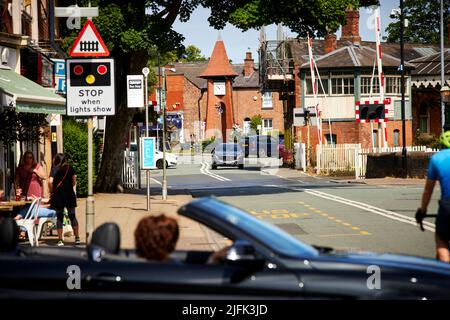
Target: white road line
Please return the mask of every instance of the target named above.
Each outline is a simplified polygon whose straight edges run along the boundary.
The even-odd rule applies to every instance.
[[[323,192],[309,189],[294,189],[296,190],[305,192],[309,194],[329,200],[341,203],[361,209],[370,212],[386,217],[390,219],[405,223],[412,225],[417,226],[415,218],[407,216],[391,211],[380,208],[364,203],[360,202],[337,196]],[[435,224],[426,221],[423,222],[425,230],[435,232]]]
[[[226,181],[232,181],[229,179],[216,174],[211,173],[208,169],[208,165],[206,162],[202,162],[202,165],[200,171],[203,174],[215,179],[223,182]]]
[[[319,191],[308,189],[301,188],[283,187],[284,188],[298,191],[302,191],[315,196],[349,205],[350,206],[356,207],[361,209],[367,211],[386,217],[390,219],[409,224],[417,226],[415,218],[407,216],[391,211],[380,208],[364,203],[340,197]],[[423,221],[424,229],[435,233],[435,224],[427,221]],[[283,177],[284,179],[288,180],[287,178]]]
[[[160,185],[162,185],[162,183],[157,180],[153,178],[150,178],[150,180],[155,182]]]

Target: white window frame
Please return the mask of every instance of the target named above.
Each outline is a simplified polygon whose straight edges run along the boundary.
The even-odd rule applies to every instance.
[[[329,95],[330,88],[329,87],[329,78],[326,76],[322,76],[321,74],[321,78],[324,89],[328,92],[323,93],[322,90],[322,86],[321,86],[318,78],[316,76],[316,80],[318,92],[317,96],[324,96]],[[311,97],[315,95],[312,93],[308,93],[307,88],[308,90],[308,84],[311,85],[311,77],[306,77],[305,82],[305,96]],[[326,80],[326,86],[324,83]]]
[[[354,74],[340,73],[332,73],[330,79],[331,83],[330,88],[331,90],[330,95],[333,96],[353,96],[355,91],[355,78]],[[344,79],[350,79],[353,81],[353,85],[347,87],[353,87],[353,92],[351,93],[345,93],[345,92],[344,88],[348,85],[344,83]],[[340,80],[341,93],[335,93],[333,90],[333,83],[334,79],[338,79],[337,83]]]
[[[262,97],[261,101],[261,109],[265,110],[268,109],[273,109],[273,93],[271,92],[266,92],[264,93],[263,93],[261,97]],[[270,106],[265,106],[266,103],[268,105],[267,101],[270,101]]]
[[[273,119],[271,118],[263,118],[262,121],[262,129],[263,135],[267,134],[268,132],[272,132],[273,130]],[[270,121],[271,126],[266,126],[266,121]]]

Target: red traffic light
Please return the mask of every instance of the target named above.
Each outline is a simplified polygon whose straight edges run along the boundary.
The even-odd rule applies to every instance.
[[[98,66],[97,69],[98,74],[103,75],[107,73],[107,67],[104,65],[102,64]]]
[[[76,65],[73,70],[75,75],[79,76],[83,74],[84,70],[84,68],[80,65]]]

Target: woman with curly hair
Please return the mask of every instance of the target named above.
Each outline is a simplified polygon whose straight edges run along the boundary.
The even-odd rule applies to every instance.
[[[170,255],[174,250],[179,237],[179,227],[176,220],[163,214],[156,216],[149,216],[145,217],[139,222],[134,234],[135,240],[136,254],[139,256],[148,260],[163,261],[170,261]]]

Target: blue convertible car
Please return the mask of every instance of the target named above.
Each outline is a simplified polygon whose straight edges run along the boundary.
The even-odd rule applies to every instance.
[[[31,247],[18,246],[14,236],[14,221],[5,219],[0,225],[0,298],[69,299],[225,299],[450,299],[450,265],[430,259],[389,254],[337,252],[331,248],[315,247],[306,244],[272,225],[259,220],[239,209],[214,198],[200,198],[180,208],[179,214],[192,219],[216,231],[233,242],[221,263],[213,264],[205,263],[213,252],[203,251],[177,251],[173,253],[171,262],[150,262],[137,257],[134,251],[120,249],[120,235],[117,227],[112,224],[100,226],[94,234],[92,243],[85,248]],[[75,265],[80,269],[80,290],[69,290],[67,286],[68,268]]]

